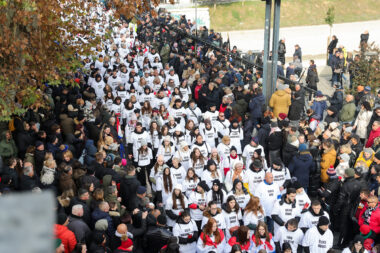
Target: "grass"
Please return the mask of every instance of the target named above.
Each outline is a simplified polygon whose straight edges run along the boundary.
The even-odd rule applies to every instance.
[[[335,23],[353,22],[380,19],[380,0],[282,0],[281,9],[281,27],[314,25],[325,24],[324,20],[327,10],[330,6],[335,6]],[[245,3],[240,2],[234,3],[217,5],[215,11],[213,6],[202,6],[209,8],[211,23],[211,28],[217,31],[226,31],[241,30],[260,29],[264,29],[265,2],[259,1],[250,1]]]

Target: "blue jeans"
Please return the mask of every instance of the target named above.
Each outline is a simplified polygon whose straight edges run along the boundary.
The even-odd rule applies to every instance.
[[[274,223],[273,219],[269,216],[266,216],[267,221],[266,219],[266,221],[268,229],[269,232],[272,233],[273,236],[274,228]]]

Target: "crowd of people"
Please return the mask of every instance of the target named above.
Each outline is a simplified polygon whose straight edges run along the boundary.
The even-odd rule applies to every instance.
[[[267,100],[262,93],[262,73],[258,70],[241,66],[232,55],[239,56],[235,47],[229,56],[189,38],[186,33],[194,33],[194,24],[183,16],[178,20],[162,10],[157,17],[143,14],[138,25],[121,20],[116,22],[112,19],[112,12],[97,8],[100,22],[91,26],[104,40],[93,50],[94,58],[82,57],[83,68],[73,75],[77,86],[47,86],[44,93],[48,106],[33,105],[23,116],[14,116],[7,126],[0,141],[1,171],[0,191],[3,195],[28,191],[37,192],[49,190],[55,193],[57,219],[54,229],[56,240],[56,252],[118,253],[123,252],[213,252],[217,253],[260,252],[312,253],[333,252],[335,247],[346,253],[380,252],[380,220],[379,193],[380,169],[380,93],[363,84],[355,94],[345,94],[340,84],[334,79],[335,94],[329,99],[317,88],[318,76],[314,62],[310,61],[307,82],[315,85],[316,92],[308,95],[302,85],[296,84],[292,91],[287,84],[279,82],[271,98]],[[220,35],[202,26],[199,32],[203,39],[217,46],[224,46]],[[301,48],[296,45],[295,62],[302,62]],[[285,40],[281,40],[281,53],[286,54]],[[292,63],[289,77],[296,75]],[[280,57],[281,69],[285,63],[285,58]],[[173,27],[184,31],[179,34]]]

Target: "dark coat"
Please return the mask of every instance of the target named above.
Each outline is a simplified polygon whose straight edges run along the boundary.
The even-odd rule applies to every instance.
[[[289,109],[289,114],[288,116],[289,120],[300,120],[302,114],[304,110],[304,103],[302,98],[300,97],[293,99]]]
[[[293,158],[293,157],[297,156],[298,152],[298,148],[297,147],[290,144],[291,143],[286,143],[286,144],[282,150],[283,162],[284,163],[286,167],[288,167]]]
[[[72,207],[73,206],[78,204],[82,205],[83,209],[83,214],[82,218],[85,223],[89,226],[91,225],[91,214],[90,209],[86,202],[87,201],[81,200],[79,197],[75,196],[77,197],[73,197],[70,204],[70,211]]]
[[[17,134],[16,141],[17,146],[18,150],[19,157],[23,158],[27,149],[29,146],[34,144],[35,140],[36,139],[34,135],[31,131],[27,131],[23,130]]]
[[[257,136],[259,140],[259,144],[265,148],[266,150],[267,146],[267,139],[269,135],[270,131],[270,124],[268,123],[264,124],[262,124],[258,131],[258,132]]]
[[[331,101],[330,99],[331,106],[334,106],[339,112],[342,108],[343,104],[343,91],[339,89],[340,90],[336,90],[331,98]]]
[[[155,253],[160,251],[161,248],[167,243],[168,239],[172,236],[172,232],[163,227],[155,227],[157,226],[149,228],[144,237],[144,245],[147,247],[145,248],[150,250],[150,251]]]
[[[14,190],[19,188],[19,178],[17,173],[15,169],[10,168],[10,167],[7,166],[3,168],[2,176],[6,175],[7,176],[12,180],[10,186],[11,189]]]
[[[312,90],[317,90],[317,84],[319,81],[318,75],[317,72],[312,68],[316,68],[315,65],[311,65],[313,66],[310,66],[307,73],[306,82],[309,88],[314,89]]]
[[[34,153],[35,167],[35,169],[37,173],[40,173],[42,169],[44,160],[45,160],[45,154],[46,154],[45,150],[43,150],[41,151],[36,149]]]
[[[77,217],[73,215],[72,214],[69,218],[69,222],[67,226],[75,235],[77,242],[88,242],[89,236],[91,235],[91,231],[87,224],[85,223],[81,217]]]
[[[311,155],[309,152],[301,152],[298,156],[294,156],[288,167],[289,171],[290,172],[292,176],[296,177],[298,181],[301,185],[302,187],[307,188],[309,187],[309,175],[315,171],[315,164]]]
[[[267,146],[268,150],[278,150],[282,148],[283,144],[283,133],[280,131],[276,131],[268,136],[267,141]]]
[[[328,53],[331,54],[332,54],[334,49],[336,48],[338,41],[338,39],[334,40],[333,40],[329,43],[328,48]]]
[[[139,180],[138,180],[136,176],[128,176],[128,175],[123,178],[122,179],[120,185],[120,195],[122,199],[121,203],[125,206],[128,211],[133,211],[134,207],[136,206],[137,198],[136,193],[137,189],[141,184]]]
[[[39,187],[39,181],[37,176],[35,174],[33,177],[25,176],[27,175],[22,175],[20,178],[20,182],[19,186],[21,191],[30,191],[35,188],[38,187]]]
[[[263,94],[259,94],[261,95],[257,95],[252,98],[249,103],[249,107],[252,119],[253,118],[261,118],[262,116],[262,108],[265,103],[265,98]]]
[[[201,92],[200,95],[201,98],[204,99],[205,104],[209,106],[210,105],[216,105],[218,109],[219,105],[219,90],[215,88],[211,91],[209,90],[208,85],[205,85],[205,87],[204,85],[200,91]],[[209,108],[205,108],[206,110]],[[202,95],[205,94],[205,96]]]
[[[93,224],[97,223],[95,222],[101,219],[106,219],[108,223],[107,235],[110,236],[114,234],[115,230],[111,216],[107,213],[102,211],[98,208],[97,208],[92,212],[91,216],[93,221]]]

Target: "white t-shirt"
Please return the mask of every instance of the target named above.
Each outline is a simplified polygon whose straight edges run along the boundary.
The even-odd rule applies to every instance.
[[[311,228],[310,228],[306,233],[303,239],[302,244],[303,247],[309,247],[310,251],[310,253],[325,253],[330,249],[332,248],[333,244],[333,235],[330,229],[328,229],[322,236],[319,232],[316,226]]]

